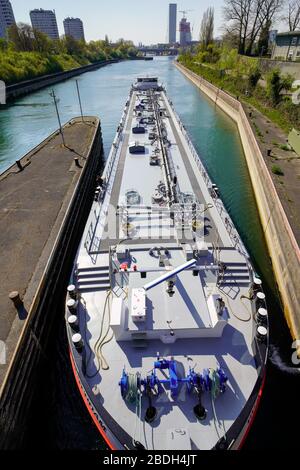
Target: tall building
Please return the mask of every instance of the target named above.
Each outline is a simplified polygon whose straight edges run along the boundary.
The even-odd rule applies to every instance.
[[[36,9],[31,11],[30,10],[30,15],[32,26],[35,29],[46,34],[52,39],[59,39],[59,34],[58,29],[55,12],[51,10]]]
[[[176,42],[177,19],[177,4],[169,4],[169,44],[175,44]]]
[[[184,16],[180,22],[179,30],[180,32],[180,44],[181,46],[185,46],[191,43],[192,39],[190,21],[189,23],[185,17]]]
[[[14,24],[15,24],[15,19],[13,11],[12,6],[9,0],[0,0],[0,37],[5,39],[6,35],[7,28]]]
[[[66,18],[64,21],[64,27],[65,35],[73,37],[76,40],[85,40],[83,23],[81,19],[77,18]]]

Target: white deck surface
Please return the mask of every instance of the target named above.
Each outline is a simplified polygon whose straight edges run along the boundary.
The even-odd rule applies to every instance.
[[[209,254],[200,261],[207,269],[195,278],[190,270],[182,273],[177,278],[174,297],[170,298],[166,291],[166,283],[160,285],[148,293],[147,322],[141,326],[131,321],[127,311],[125,325],[131,332],[148,332],[165,329],[171,320],[173,330],[211,328],[211,319],[207,304],[208,297],[213,294],[223,295],[227,310],[227,325],[221,338],[206,338],[180,339],[174,344],[167,345],[158,340],[148,340],[145,349],[136,349],[132,342],[117,342],[114,337],[102,350],[109,365],[109,371],[102,371],[89,381],[93,393],[100,395],[104,406],[111,415],[127,433],[133,436],[135,425],[135,410],[122,399],[119,384],[124,366],[128,372],[141,372],[143,377],[148,376],[159,351],[161,357],[175,356],[181,377],[185,377],[191,367],[195,367],[197,372],[210,368],[223,367],[229,379],[227,392],[216,400],[216,411],[219,422],[215,422],[209,393],[203,394],[203,403],[209,413],[204,423],[198,423],[192,409],[197,403],[197,396],[189,396],[183,385],[177,398],[173,400],[168,389],[152,402],[158,410],[158,417],[152,425],[146,424],[143,418],[134,437],[150,450],[166,449],[168,431],[180,428],[187,429],[190,435],[192,449],[211,449],[234,422],[241,412],[253,389],[258,376],[252,346],[254,330],[250,300],[241,300],[242,295],[248,296],[250,281],[248,268],[245,258],[236,251],[200,172],[163,92],[160,103],[168,111],[164,121],[171,142],[170,153],[177,176],[180,190],[185,193],[194,193],[201,203],[214,205],[205,215],[209,220],[210,228],[205,239],[209,247]],[[106,215],[108,205],[113,197],[121,206],[127,191],[134,190],[140,194],[142,206],[152,206],[152,197],[159,182],[164,181],[163,169],[159,166],[150,166],[149,159],[152,148],[147,133],[143,135],[133,135],[131,129],[137,124],[133,114],[134,104],[138,102],[134,93],[118,154],[106,198],[102,207],[95,203],[84,236],[77,260],[77,268],[109,267],[109,253],[89,255],[84,244],[91,225],[100,211],[99,223],[94,225],[94,246],[99,246],[107,220]],[[167,214],[161,217],[154,213],[150,217],[132,209],[129,212],[129,222],[135,226],[136,245],[128,244],[128,248],[141,250],[131,253],[138,268],[158,268],[158,260],[149,255],[148,251],[152,246],[149,237],[149,228],[152,238],[166,237],[158,246],[171,248],[170,262],[172,267],[178,267],[186,261],[183,250],[172,251],[175,245],[169,241],[175,234],[173,222]],[[109,331],[109,317],[106,313],[103,323],[103,313],[107,292],[103,290],[91,290],[81,293],[80,322],[82,334],[92,352],[99,336],[102,324],[104,331]],[[133,288],[141,287],[160,276],[164,271],[147,273],[147,279],[142,279],[139,272],[126,274],[130,282],[123,290],[116,288],[113,295],[121,295],[130,312],[130,296]],[[214,262],[212,244],[217,241],[220,248],[220,261],[228,264],[228,281],[219,291],[216,285],[216,273],[208,267]],[[127,146],[132,140],[146,145],[146,155],[130,155]],[[98,362],[93,353],[87,370],[90,376],[97,372]],[[125,235],[121,233],[112,236],[112,246]],[[143,402],[142,419],[149,403],[144,397]],[[250,317],[250,321],[240,321]],[[87,309],[84,313],[84,303]]]

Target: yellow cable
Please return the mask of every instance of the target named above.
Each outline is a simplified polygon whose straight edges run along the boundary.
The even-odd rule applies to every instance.
[[[229,295],[222,291],[221,291],[219,287],[218,288],[218,292],[219,290],[220,294],[225,295],[227,298],[229,308],[233,316],[239,320],[240,321],[245,322],[245,323],[250,321],[252,318],[252,313],[249,313],[249,309],[248,308],[243,302],[243,296],[240,297],[242,304],[249,314],[249,317],[246,319],[240,317],[236,314],[235,313],[232,307],[229,299]]]

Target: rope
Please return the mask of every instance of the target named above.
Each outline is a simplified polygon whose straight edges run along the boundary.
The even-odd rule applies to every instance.
[[[110,312],[109,299],[113,292],[109,291],[108,290],[104,306],[102,318],[100,334],[95,344],[94,351],[90,348],[89,342],[87,338],[87,310],[85,301],[81,296],[81,300],[84,305],[85,315],[85,328],[84,332],[85,336],[85,343],[88,347],[90,351],[89,357],[86,361],[86,369],[90,362],[93,351],[98,362],[98,366],[96,372],[92,375],[86,374],[86,378],[92,379],[96,377],[99,373],[101,369],[108,370],[109,366],[102,353],[102,350],[105,345],[112,341],[114,334],[108,339],[107,339],[110,329]],[[104,337],[103,334],[104,321],[107,308],[107,304],[109,306],[109,310],[108,327]]]
[[[230,298],[228,294],[225,293],[227,292],[222,291],[218,285],[217,288],[220,293],[221,294],[226,296],[227,298],[228,305],[229,309],[234,317],[238,319],[238,320],[246,323],[252,320],[252,313],[247,306],[243,301],[245,298],[249,300],[251,300],[251,299],[247,297],[242,295],[240,298],[242,304],[245,309],[246,309],[249,316],[248,318],[242,318],[235,313],[230,302]],[[216,261],[219,265],[221,262],[221,250],[219,246],[219,242],[220,236],[218,233],[218,237],[216,243],[213,243],[213,249],[216,253]],[[222,277],[221,281],[223,281],[224,277],[224,272]]]
[[[106,360],[103,355],[102,350],[105,344],[107,344],[112,340],[113,336],[108,340],[107,339],[109,334],[110,328],[110,321],[111,317],[110,310],[110,305],[109,300],[113,292],[109,291],[108,290],[107,296],[105,302],[101,325],[100,334],[98,339],[95,345],[94,350],[96,356],[98,361],[99,367],[99,369],[108,370],[109,366]],[[106,315],[107,305],[108,307],[108,323],[107,327],[106,332],[103,337],[104,322]]]
[[[219,377],[217,373],[214,369],[210,369],[209,372],[209,377],[211,381],[211,399],[214,418],[215,429],[219,439],[220,440],[223,436],[220,435],[219,430],[219,423],[221,422],[223,427],[224,435],[225,436],[226,435],[226,431],[225,427],[224,420],[220,421],[217,416],[215,405],[215,401],[218,397],[220,394],[220,381]]]
[[[126,397],[126,401],[130,403],[131,404],[135,404],[137,403],[138,395],[138,375],[136,374],[128,374],[128,391]]]
[[[90,362],[93,351],[90,346],[89,342],[87,338],[87,312],[86,303],[83,297],[80,298],[80,299],[84,306],[85,317],[84,324],[84,335],[85,343],[87,346],[89,350],[89,357],[88,357],[85,362],[86,368],[87,371],[88,366]],[[90,375],[86,372],[86,377],[90,379],[91,379],[95,378],[98,374],[100,370],[100,367],[98,366],[97,370],[94,375]]]
[[[136,404],[135,415],[135,422],[133,438],[133,445],[141,441],[141,425],[142,419],[141,421],[142,403],[142,395],[138,385],[139,374],[137,373],[135,374],[128,374],[128,392],[126,396],[126,401],[132,405]],[[137,435],[138,421],[140,422],[138,440],[136,439]]]
[[[252,312],[249,312],[249,311],[248,307],[244,304],[243,300],[243,296],[240,297],[241,302],[244,307],[249,315],[249,317],[247,318],[242,318],[237,315],[234,311],[230,302],[230,299],[228,294],[227,294],[218,287],[218,292],[219,290],[220,294],[224,295],[227,297],[227,301],[229,309],[232,315],[240,321],[247,323],[247,322],[251,321],[252,317]]]

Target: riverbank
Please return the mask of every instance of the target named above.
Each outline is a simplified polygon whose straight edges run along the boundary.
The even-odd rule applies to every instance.
[[[116,63],[117,63],[124,59],[112,59],[105,61],[100,61],[95,63],[80,67],[65,71],[43,76],[30,80],[11,85],[6,88],[6,98],[8,102],[16,98],[41,89],[50,85],[55,84],[90,71],[96,70],[102,67]]]
[[[29,80],[20,82],[6,87],[6,97],[7,103],[19,97],[35,91],[39,90],[43,88],[63,81],[73,77],[78,76],[84,73],[96,70],[100,68],[126,60],[145,60],[143,61],[153,60],[153,58],[141,57],[134,57],[136,58],[120,59],[112,59],[105,61],[101,61],[97,62],[84,66],[79,67],[69,70],[46,75]]]
[[[257,141],[242,104],[237,100],[188,69],[181,64],[176,63],[177,68],[188,78],[217,105],[237,123],[239,130],[254,191],[266,240],[273,265],[274,271],[283,303],[286,319],[294,339],[300,339],[299,291],[300,281],[300,250],[291,226],[288,220]]]
[[[0,415],[1,439],[13,442],[12,435],[23,433],[21,425],[29,408],[38,364],[43,356],[43,349],[46,345],[56,313],[55,300],[59,290],[64,288],[63,279],[67,283],[75,251],[80,238],[93,196],[93,189],[100,166],[103,149],[99,118],[86,117],[84,122],[78,118],[72,120],[63,127],[66,146],[62,146],[61,134],[57,131],[0,176],[1,207],[0,222],[0,246],[2,275],[0,289],[0,339],[6,350],[6,361],[1,355],[0,376]],[[18,292],[22,301],[15,306],[9,297],[10,292]],[[2,441],[0,448],[6,448]]]
[[[228,53],[222,52],[217,62],[209,63],[212,58],[206,58],[207,62],[203,62],[201,58],[193,55],[186,54],[179,57],[178,61],[190,70],[227,93],[234,98],[256,108],[260,112],[271,122],[278,126],[288,135],[293,128],[300,129],[300,107],[293,103],[290,95],[283,96],[283,93],[287,93],[292,85],[293,79],[276,69],[274,63],[274,69],[268,71],[263,64],[256,58],[251,58],[239,55],[235,49]],[[215,51],[216,55],[221,52]]]

